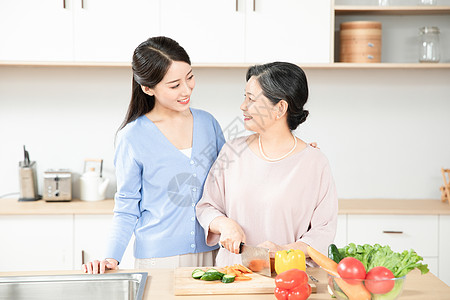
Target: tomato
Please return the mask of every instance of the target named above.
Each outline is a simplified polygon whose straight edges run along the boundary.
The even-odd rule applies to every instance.
[[[378,266],[371,269],[367,274],[366,278],[365,285],[368,291],[374,294],[384,294],[392,290],[395,284],[394,280],[394,276],[392,272],[387,268],[382,266]]]
[[[308,283],[304,283],[294,288],[289,291],[288,300],[306,300],[311,294],[311,288],[309,284]]]
[[[344,279],[347,283],[352,284],[356,284],[360,282],[361,281],[355,280],[348,280],[351,279],[357,279],[361,280],[365,279],[366,275],[365,267],[364,266],[358,259],[351,257],[346,257],[340,261],[337,267],[337,271],[340,277]]]
[[[286,289],[281,288],[277,287],[276,287],[274,291],[274,294],[277,300],[288,300],[289,291]]]
[[[297,269],[291,269],[281,273],[276,276],[275,281],[276,286],[280,288],[287,289],[289,290],[294,288],[295,287],[308,282],[308,277],[305,271],[304,271]]]

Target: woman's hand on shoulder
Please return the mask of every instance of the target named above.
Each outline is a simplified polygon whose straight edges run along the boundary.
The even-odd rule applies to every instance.
[[[310,146],[317,149],[320,149],[318,146],[317,142],[312,142],[308,144],[310,145]]]
[[[82,265],[82,269],[84,273],[93,274],[102,274],[107,270],[117,270],[118,268],[118,261],[114,259],[110,258],[108,258],[101,261],[97,260],[92,261]]]

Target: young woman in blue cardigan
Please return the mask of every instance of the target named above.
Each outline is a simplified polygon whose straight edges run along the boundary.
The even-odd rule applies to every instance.
[[[105,259],[92,261],[81,266],[86,273],[104,273],[105,269],[117,269],[133,232],[135,236],[134,253],[135,259],[135,268],[169,268],[213,265],[217,246],[206,246],[204,232],[196,218],[195,207],[202,195],[203,185],[211,166],[215,160],[225,141],[220,126],[213,116],[207,112],[189,107],[191,93],[195,86],[195,79],[188,54],[176,41],[166,37],[154,37],[143,42],[135,49],[132,64],[133,75],[131,99],[125,119],[118,132],[114,162],[116,170],[117,184],[112,228],[107,247]]]

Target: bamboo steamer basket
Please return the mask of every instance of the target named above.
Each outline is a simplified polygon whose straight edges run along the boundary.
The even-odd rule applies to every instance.
[[[374,63],[381,62],[381,45],[382,27],[381,22],[369,21],[355,21],[351,22],[345,22],[340,24],[340,62],[366,63]]]

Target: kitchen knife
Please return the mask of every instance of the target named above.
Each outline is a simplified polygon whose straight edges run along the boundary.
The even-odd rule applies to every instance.
[[[270,258],[269,249],[260,247],[249,246],[241,242],[240,247],[240,251],[243,265],[251,270],[256,273],[266,276],[271,277]]]

